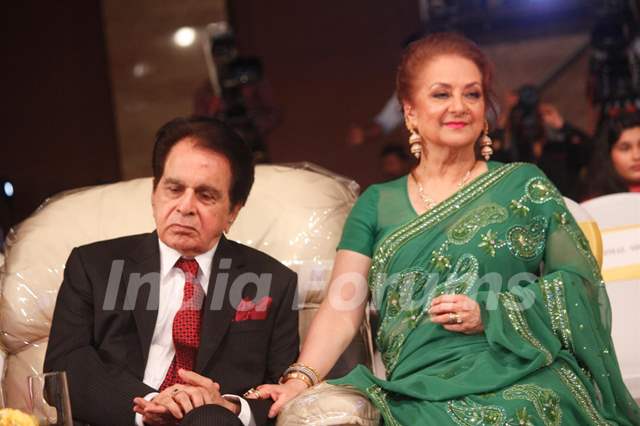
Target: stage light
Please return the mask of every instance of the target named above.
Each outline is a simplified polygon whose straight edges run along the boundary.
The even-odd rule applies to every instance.
[[[187,47],[191,46],[194,42],[196,37],[196,32],[194,28],[190,27],[182,27],[175,32],[173,36],[173,40],[176,45],[180,47]]]
[[[2,183],[2,187],[3,195],[7,198],[11,198],[14,194],[14,188],[13,184],[9,181],[5,181]]]

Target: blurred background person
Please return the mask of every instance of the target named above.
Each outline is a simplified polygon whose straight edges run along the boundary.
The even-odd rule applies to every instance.
[[[564,195],[570,198],[576,198],[580,191],[581,174],[590,159],[591,139],[586,133],[569,123],[562,115],[554,105],[540,102],[539,90],[534,85],[523,85],[517,92],[518,101],[510,111],[507,125],[508,137],[517,161],[530,162],[539,166]]]
[[[610,120],[604,124],[601,134],[597,141],[595,152],[590,166],[588,190],[585,199],[620,192],[640,192],[640,112],[622,114],[615,119]]]
[[[194,96],[194,114],[214,117],[229,125],[240,134],[251,147],[256,164],[270,162],[267,145],[267,136],[281,122],[281,113],[274,100],[272,89],[265,77],[261,59],[253,56],[240,56],[236,47],[235,35],[226,25],[221,31],[210,34],[210,39],[205,42],[207,59],[214,69],[210,74],[210,78],[201,85]]]
[[[394,180],[407,174],[410,170],[414,162],[412,158],[405,148],[401,145],[392,143],[384,146],[380,153],[380,164],[382,176],[384,181]]]

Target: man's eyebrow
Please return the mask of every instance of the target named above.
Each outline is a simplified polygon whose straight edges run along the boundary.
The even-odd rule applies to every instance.
[[[184,185],[182,181],[178,179],[169,177],[165,178],[165,184],[183,185],[182,186]]]

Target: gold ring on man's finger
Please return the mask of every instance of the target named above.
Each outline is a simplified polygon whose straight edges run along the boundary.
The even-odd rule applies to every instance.
[[[246,391],[243,395],[244,397],[248,397],[258,392],[255,388],[250,388],[250,389]]]

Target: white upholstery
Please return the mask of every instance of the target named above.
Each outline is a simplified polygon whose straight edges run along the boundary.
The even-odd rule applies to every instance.
[[[369,401],[367,397],[351,387],[330,385],[324,382],[306,391],[298,397],[286,404],[277,420],[277,426],[325,426],[353,424],[364,426],[379,426],[380,414],[376,407]]]
[[[3,288],[0,300],[0,342],[8,352],[3,387],[6,406],[23,409],[27,407],[26,376],[41,371],[53,309],[65,262],[72,248],[90,242],[154,230],[150,203],[151,179],[145,178],[67,192],[53,198],[18,227],[6,254],[5,271],[0,276]],[[327,283],[344,221],[356,198],[358,187],[353,181],[334,175],[307,164],[293,166],[257,166],[256,181],[248,201],[232,228],[229,237],[269,253],[299,273],[300,302],[306,309],[301,312],[301,331],[305,332],[309,314],[321,300],[324,287]]]
[[[640,329],[638,321],[638,303],[640,299],[640,194],[628,193],[619,193],[596,198],[581,204],[596,220],[602,233],[604,254],[603,265],[603,274],[612,308],[612,335],[624,380],[634,398],[640,399]]]

